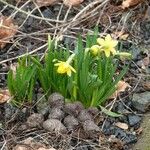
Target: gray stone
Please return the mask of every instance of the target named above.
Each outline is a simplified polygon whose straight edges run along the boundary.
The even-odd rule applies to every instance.
[[[146,92],[142,93],[137,93],[133,95],[132,102],[133,107],[138,110],[142,112],[147,112],[145,111],[149,110],[150,102],[150,92]]]
[[[12,119],[13,114],[17,113],[19,110],[20,109],[18,109],[12,105],[8,103],[7,102],[4,106],[5,110],[5,119],[8,120]],[[14,120],[14,119],[13,118],[13,120]]]
[[[51,132],[66,133],[67,131],[66,127],[61,123],[62,122],[56,119],[49,119],[43,122],[43,128]]]
[[[140,123],[141,119],[142,118],[136,115],[128,115],[128,121],[130,126],[133,126],[139,123]]]

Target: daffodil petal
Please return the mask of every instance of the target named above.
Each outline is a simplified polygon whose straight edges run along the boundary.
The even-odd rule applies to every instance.
[[[105,38],[105,41],[109,41],[109,43],[112,39],[110,34],[107,34]]]
[[[54,66],[59,66],[60,64],[61,63],[58,63],[54,64]]]
[[[113,40],[111,43],[112,48],[113,47],[116,47],[118,43],[118,41],[117,40]]]
[[[110,55],[110,51],[108,50],[103,51],[105,52],[106,57],[109,57]]]
[[[116,55],[117,52],[116,52],[115,48],[112,48],[111,51],[113,55]]]
[[[98,38],[97,41],[98,44],[102,46],[105,44],[105,40],[102,38]]]
[[[67,74],[70,78],[71,74],[71,70],[70,69],[67,71]]]
[[[76,71],[71,65],[70,68],[75,74],[76,72]]]

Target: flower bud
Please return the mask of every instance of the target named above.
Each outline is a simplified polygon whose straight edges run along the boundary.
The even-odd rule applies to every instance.
[[[100,51],[101,47],[97,45],[93,45],[90,49],[92,54],[95,56],[98,55],[99,51]]]

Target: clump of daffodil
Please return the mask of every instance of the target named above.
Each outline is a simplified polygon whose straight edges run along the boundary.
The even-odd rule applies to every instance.
[[[58,61],[58,63],[54,64],[54,66],[58,66],[57,71],[57,73],[62,74],[68,74],[66,75],[71,76],[72,71],[73,72],[76,73],[76,71],[70,64],[75,56],[75,54],[72,54],[68,59],[68,60],[64,62],[65,61]]]
[[[114,55],[116,54],[115,46],[116,47],[118,43],[118,41],[113,39],[112,38],[110,35],[111,34],[107,34],[105,38],[99,38],[98,37],[97,42],[101,47],[101,48],[105,53],[106,57],[109,57],[111,53]]]

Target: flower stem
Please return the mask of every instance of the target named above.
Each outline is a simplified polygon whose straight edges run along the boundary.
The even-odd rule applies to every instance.
[[[73,96],[76,101],[77,99],[77,87],[76,87],[78,79],[78,74],[76,74],[78,73],[74,74],[74,82],[75,84],[73,88]],[[75,59],[74,63],[76,64],[74,65],[77,69],[78,67],[77,68],[78,63],[77,65],[77,59]],[[77,70],[77,72],[78,72],[78,71]]]
[[[71,56],[70,54],[70,56],[66,62],[70,64],[74,58],[75,56],[74,52]]]

